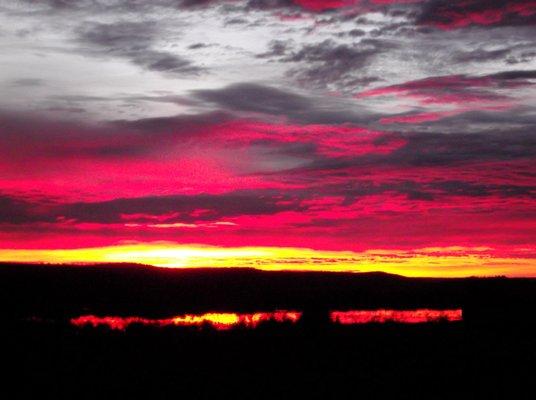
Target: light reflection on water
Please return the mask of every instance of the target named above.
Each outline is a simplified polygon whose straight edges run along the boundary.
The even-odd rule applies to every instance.
[[[169,318],[159,319],[154,319],[132,316],[128,317],[114,316],[105,316],[85,315],[70,319],[71,324],[78,327],[87,326],[105,326],[114,330],[124,330],[132,324],[161,327],[170,326],[209,326],[218,330],[226,330],[238,327],[255,328],[264,322],[289,323],[295,324],[302,318],[302,312],[294,311],[279,310],[271,312],[241,313],[221,313],[213,312],[201,314],[186,314]],[[378,323],[400,323],[407,324],[426,323],[442,321],[453,322],[462,320],[462,309],[441,310],[429,309],[402,310],[379,309],[377,310],[365,310],[331,311],[329,315],[329,321],[334,324],[348,325]]]
[[[384,323],[388,322],[412,324],[413,323],[422,323],[444,321],[448,321],[453,322],[462,320],[462,309],[441,310],[427,309],[405,310],[398,310],[380,309],[378,310],[363,310],[341,311],[331,311],[330,316],[331,322],[346,325],[355,324]]]
[[[83,326],[90,325],[94,327],[101,326],[107,326],[111,329],[120,330],[125,330],[130,324],[137,324],[160,327],[169,326],[199,326],[208,325],[218,330],[225,330],[237,327],[255,328],[261,323],[270,321],[274,321],[279,323],[288,322],[295,323],[301,318],[301,312],[291,311],[275,311],[273,312],[241,313],[216,313],[194,314],[187,314],[170,318],[160,319],[151,319],[139,317],[130,317],[108,316],[100,317],[92,315],[81,316],[70,320],[71,324],[78,326]]]

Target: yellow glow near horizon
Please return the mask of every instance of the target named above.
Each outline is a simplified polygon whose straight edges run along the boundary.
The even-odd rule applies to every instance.
[[[505,275],[510,276],[536,276],[536,259],[524,257],[494,257],[486,247],[466,248],[462,247],[426,248],[409,251],[405,250],[378,249],[361,252],[316,250],[305,248],[267,247],[220,247],[196,244],[188,245],[180,245],[164,242],[154,242],[90,248],[68,249],[0,249],[0,261],[9,262],[67,263],[138,263],[171,268],[195,268],[208,267],[221,268],[246,267],[267,270],[350,272],[366,272],[379,271],[413,277],[452,277]]]

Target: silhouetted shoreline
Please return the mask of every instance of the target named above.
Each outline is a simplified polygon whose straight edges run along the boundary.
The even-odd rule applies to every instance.
[[[535,312],[536,280],[512,278],[418,279],[382,274],[267,272],[239,269],[168,270],[134,265],[118,268],[98,266],[76,268],[64,266],[12,265],[0,266],[0,299],[4,325],[4,358],[14,376],[25,376],[25,385],[17,386],[18,394],[31,396],[49,394],[61,398],[101,398],[145,395],[149,398],[208,398],[225,396],[232,398],[332,398],[345,396],[371,398],[517,398],[531,380],[536,359]],[[68,319],[82,315],[137,315],[149,318],[162,318],[182,313],[271,311],[276,309],[303,310],[303,320],[298,323],[263,323],[256,329],[215,330],[208,327],[158,327],[135,324],[122,331],[103,326],[72,326]],[[339,310],[391,308],[400,310],[425,307],[442,309],[463,308],[463,321],[449,323],[336,325],[326,323],[326,311]]]

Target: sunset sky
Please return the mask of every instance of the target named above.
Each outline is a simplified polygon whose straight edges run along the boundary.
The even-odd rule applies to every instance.
[[[0,261],[61,262],[138,262],[167,267],[252,267],[271,270],[383,271],[411,276],[536,275],[536,1],[526,0],[317,0],[84,0],[0,1]]]

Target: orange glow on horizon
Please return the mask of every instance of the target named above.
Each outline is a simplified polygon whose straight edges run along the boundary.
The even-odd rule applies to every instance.
[[[264,322],[274,321],[280,323],[288,322],[295,323],[301,318],[301,312],[279,310],[272,312],[242,313],[207,313],[199,315],[193,314],[189,314],[163,319],[152,319],[137,317],[128,317],[110,316],[100,317],[92,315],[81,316],[70,320],[71,324],[78,327],[90,325],[94,327],[101,326],[106,326],[113,330],[125,330],[129,325],[136,324],[159,327],[170,326],[202,326],[206,324],[217,330],[226,330],[238,327],[255,328],[260,324]]]
[[[317,250],[305,248],[283,247],[221,247],[197,244],[182,245],[166,242],[125,244],[103,247],[64,249],[0,249],[0,262],[19,262],[65,264],[104,263],[137,263],[170,268],[222,268],[245,267],[271,271],[285,270],[290,271],[363,272],[374,272],[379,271],[411,277],[456,277],[479,276],[536,276],[536,260],[533,255],[534,250],[525,248],[515,249],[503,254],[487,247],[467,247],[459,246],[422,248],[411,250],[377,249],[358,252],[354,251]]]
[[[457,321],[463,321],[462,309],[446,310],[419,309],[415,310],[391,310],[382,309],[378,310],[341,311],[334,311],[330,313],[330,319],[333,323],[337,323],[345,325],[354,324],[381,323],[391,322],[400,323],[409,323],[407,324],[446,321],[452,322]]]

